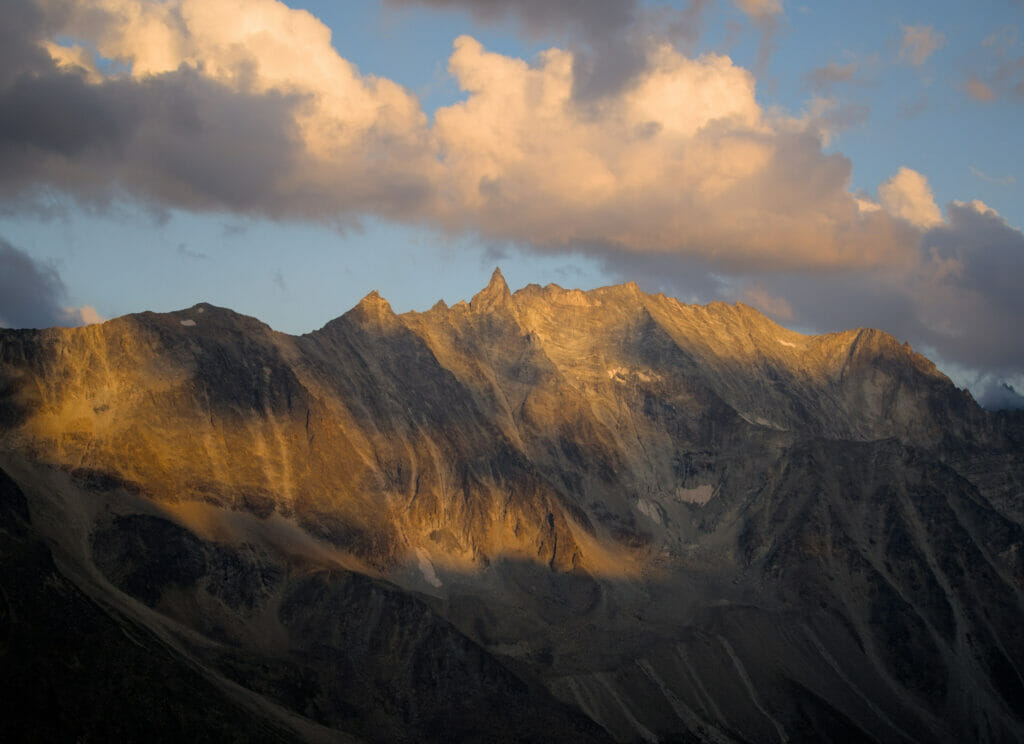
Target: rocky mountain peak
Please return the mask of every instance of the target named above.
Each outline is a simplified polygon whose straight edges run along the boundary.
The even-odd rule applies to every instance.
[[[470,303],[470,308],[475,312],[485,312],[492,311],[498,307],[508,307],[512,297],[508,286],[499,268],[496,267],[487,286],[473,297]]]
[[[144,627],[162,612],[184,628],[182,660],[250,686],[252,694],[368,741],[463,740],[453,722],[518,740],[716,741],[833,740],[904,741],[1023,740],[1024,694],[1020,685],[1024,474],[1023,423],[983,412],[925,360],[882,331],[860,330],[814,336],[790,331],[743,304],[688,305],[628,284],[585,291],[532,284],[511,294],[500,270],[472,301],[398,316],[377,291],[317,332],[297,338],[274,332],[254,319],[205,304],[172,313],[142,313],[90,328],[0,332],[0,549],[36,529],[17,502],[4,523],[5,469],[26,495],[27,513],[47,515],[41,527],[86,580],[81,586]],[[490,713],[528,711],[545,735]],[[0,560],[0,605],[34,594],[10,591]],[[409,719],[407,704],[381,709],[397,695],[435,719]],[[987,738],[962,711],[988,723]],[[72,625],[69,645],[85,636]]]
[[[390,323],[394,321],[396,316],[389,302],[379,294],[376,289],[365,295],[350,313],[354,313],[356,317],[375,323]]]
[[[390,304],[379,293],[376,289],[374,289],[362,298],[357,305],[359,307],[375,307],[387,307],[390,311]]]

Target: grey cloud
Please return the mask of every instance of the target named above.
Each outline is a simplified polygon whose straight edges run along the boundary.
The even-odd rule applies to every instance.
[[[47,73],[23,75],[0,94],[0,193],[7,197],[29,188],[51,186],[68,191],[85,202],[103,202],[123,193],[175,207],[274,212],[292,207],[278,188],[284,176],[298,165],[300,148],[290,134],[289,100],[275,96],[256,97],[237,94],[186,69],[141,81],[119,79],[88,85],[80,75],[51,69]]]
[[[386,0],[387,4],[396,7],[423,6],[464,10],[479,20],[492,23],[511,18],[517,21],[528,35],[537,38],[553,33],[567,34],[574,38],[573,50],[575,55],[574,94],[578,101],[589,102],[620,90],[647,68],[646,44],[651,36],[660,36],[690,42],[696,38],[702,12],[710,0],[693,0],[680,10],[665,6],[654,8],[643,7],[637,0],[506,0],[499,2],[481,2],[477,0]]]
[[[865,269],[812,274],[799,270],[753,271],[748,267],[725,267],[678,255],[633,255],[605,251],[606,266],[623,279],[636,279],[647,291],[661,291],[689,302],[705,302],[717,299],[732,301],[749,297],[754,286],[762,296],[779,298],[792,312],[791,317],[777,319],[785,325],[808,332],[826,332],[859,327],[877,327],[912,345],[943,366],[966,373],[968,383],[982,404],[992,408],[1018,407],[1021,397],[1004,389],[1006,380],[1024,375],[1024,338],[1019,331],[1024,309],[1024,234],[995,214],[971,205],[954,203],[947,206],[948,223],[925,233],[920,244],[920,265],[909,272]]]
[[[559,32],[567,31],[580,32],[589,39],[598,39],[612,36],[630,27],[636,18],[637,0],[507,0],[495,2],[482,2],[478,0],[386,0],[387,4],[397,7],[419,5],[437,8],[453,8],[467,11],[478,19],[488,22],[495,22],[511,16],[517,19],[531,35],[542,36],[552,31]]]
[[[50,64],[49,56],[35,44],[35,40],[46,36],[53,26],[39,7],[31,0],[5,0],[2,12],[3,17],[0,23],[0,87],[6,87],[17,76],[27,71],[34,71],[46,68]]]
[[[941,363],[950,363],[988,379],[999,380],[1024,373],[1024,339],[1019,330],[1024,311],[1024,235],[993,212],[982,212],[970,205],[953,203],[947,206],[948,223],[926,232],[921,243],[921,265],[911,273],[858,271],[816,276],[794,273],[734,274],[733,283],[725,283],[724,297],[737,297],[744,282],[755,282],[774,296],[785,299],[793,309],[793,323],[806,329],[825,331],[864,326],[880,328],[935,357]]]
[[[65,286],[54,267],[36,261],[26,253],[0,238],[0,326],[18,328],[37,328],[54,326],[67,322],[61,303],[65,296]]]
[[[69,159],[81,156],[88,151],[103,150],[116,157],[140,124],[140,103],[135,84],[115,81],[102,86],[90,86],[77,74],[63,74],[52,71],[47,74],[25,74],[17,78],[7,89],[0,92],[0,162],[4,165],[5,179],[25,167],[31,167],[30,162],[41,154]]]
[[[772,155],[759,172],[722,191],[706,213],[681,190],[661,189],[622,198],[599,210],[566,211],[564,201],[538,199],[535,171],[503,173],[493,189],[512,195],[471,212],[458,205],[452,226],[558,253],[578,251],[602,257],[624,277],[692,301],[739,298],[749,282],[789,304],[796,326],[823,331],[870,324],[964,366],[1015,375],[1024,369],[1024,344],[1016,327],[1023,310],[1024,237],[997,217],[951,204],[948,224],[924,235],[882,211],[859,215],[849,194],[850,162],[838,154],[826,154],[815,131],[770,136]],[[423,143],[394,143],[382,138],[359,143],[359,158],[321,163],[308,155],[295,128],[297,96],[242,94],[187,68],[141,79],[115,78],[89,84],[77,73],[59,70],[30,40],[48,35],[47,23],[26,0],[10,0],[16,13],[0,22],[0,31],[19,42],[0,48],[0,138],[0,200],[9,203],[34,190],[51,188],[97,205],[126,195],[161,207],[334,221],[366,215],[446,224],[430,207],[434,184],[421,169],[402,167],[408,159],[435,157]],[[447,0],[390,0],[394,3],[461,7],[489,19],[515,16],[531,34],[553,28],[570,31],[585,48],[576,65],[590,65],[576,92],[589,97],[623,84],[645,61],[631,40],[647,21],[635,2],[526,0],[505,4]],[[56,273],[3,243],[3,270],[20,286],[36,286],[33,296],[4,290],[0,314],[10,324],[51,325],[59,321],[62,286]],[[713,152],[715,144],[740,137],[721,122],[704,126],[692,143]],[[654,237],[640,247],[598,241],[637,226]],[[856,121],[864,111],[837,109],[823,127]],[[745,133],[752,144],[763,134]]]
[[[975,396],[979,404],[990,410],[1024,410],[1024,397],[1011,385],[1003,381],[991,380],[979,388]]]
[[[849,81],[853,78],[857,71],[858,66],[855,62],[844,65],[833,62],[815,69],[805,76],[805,84],[811,89],[818,92],[824,91],[836,84]]]
[[[970,205],[953,203],[947,206],[948,224],[931,230],[925,237],[921,252],[932,261],[937,274],[923,277],[919,284],[922,313],[928,321],[926,341],[944,358],[998,372],[1019,373],[1024,369],[1024,339],[1019,330],[1024,308],[1024,233],[1012,227],[992,211],[982,212]]]
[[[48,187],[67,192],[83,203],[102,206],[125,196],[155,205],[206,211],[223,210],[281,218],[308,218],[341,222],[346,214],[357,215],[367,210],[408,215],[430,192],[419,174],[380,168],[371,158],[330,168],[310,160],[295,127],[293,109],[300,100],[277,94],[253,95],[238,93],[187,68],[141,80],[113,79],[97,84],[85,82],[81,75],[52,68],[46,71],[22,74],[0,93],[0,197],[13,201]],[[387,145],[369,142],[366,151]]]
[[[412,214],[431,193],[422,171],[405,165],[415,159],[388,139],[389,134],[370,130],[348,156],[327,164],[310,155],[296,124],[296,111],[307,102],[303,96],[235,90],[189,67],[146,77],[110,76],[100,81],[86,80],[86,71],[58,67],[39,44],[60,31],[67,6],[61,1],[6,0],[0,22],[0,209],[13,205],[17,209],[44,208],[48,190],[69,194],[84,205],[105,208],[125,197],[158,209],[179,208],[206,211],[222,210],[280,218],[307,218],[342,224],[370,211],[387,216]],[[105,18],[77,13],[74,20],[102,28]]]

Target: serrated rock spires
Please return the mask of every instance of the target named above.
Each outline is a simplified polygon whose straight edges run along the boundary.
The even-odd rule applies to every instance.
[[[487,286],[473,297],[470,303],[470,308],[475,312],[482,313],[491,312],[500,307],[507,307],[512,297],[511,293],[500,269],[496,267]]]
[[[535,702],[552,728],[585,738],[746,740],[851,738],[910,741],[1020,738],[1024,726],[1019,708],[1024,534],[1019,483],[1024,482],[1019,419],[984,412],[925,359],[883,332],[866,329],[811,336],[786,329],[744,304],[687,305],[629,284],[585,291],[533,284],[512,293],[499,270],[472,300],[399,315],[376,291],[319,330],[296,338],[254,320],[207,304],[168,314],[144,313],[81,329],[0,332],[0,467],[16,475],[66,565],[82,562],[77,576],[106,576],[101,605],[120,608],[137,622],[180,628],[186,655],[301,715],[373,738],[378,714],[396,737],[436,739],[445,725],[409,714],[439,705],[432,671],[421,680],[406,672],[426,668],[473,690],[473,700],[513,699],[509,721]],[[325,648],[334,660],[358,659],[372,672],[317,661]],[[451,659],[472,660],[448,677]]]

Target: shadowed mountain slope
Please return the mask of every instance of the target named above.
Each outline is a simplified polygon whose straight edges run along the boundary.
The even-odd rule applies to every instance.
[[[130,622],[153,630],[169,657],[275,715],[262,718],[302,739],[334,731],[369,740],[638,740],[763,741],[781,740],[1000,741],[1024,736],[1024,547],[1024,417],[983,411],[923,357],[883,332],[866,329],[812,337],[789,331],[744,305],[690,306],[625,285],[584,292],[531,285],[512,294],[497,271],[488,286],[469,302],[398,316],[376,292],[317,332],[292,338],[244,316],[205,304],[174,313],[132,315],[87,328],[0,332],[0,464],[25,495],[27,536],[53,553],[54,570],[116,625]]]

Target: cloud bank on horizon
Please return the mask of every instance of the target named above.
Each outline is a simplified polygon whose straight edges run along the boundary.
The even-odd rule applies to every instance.
[[[672,36],[692,33],[707,0],[673,11],[617,0],[519,0],[485,4],[459,0],[386,0],[392,6],[460,7],[486,21],[510,18],[527,34],[562,32],[569,41],[527,60],[492,52],[471,36],[456,37],[447,67],[465,98],[427,114],[415,94],[391,80],[362,73],[332,45],[331,30],[311,14],[274,0],[9,0],[0,29],[0,197],[4,209],[39,209],[39,197],[54,189],[96,208],[127,198],[162,207],[344,224],[365,215],[524,245],[541,253],[582,252],[598,257],[626,279],[643,272],[668,290],[701,284],[759,305],[782,321],[811,327],[876,325],[963,368],[1005,378],[1024,372],[1024,340],[1016,326],[1024,311],[1024,234],[978,200],[937,205],[926,175],[897,162],[875,195],[851,192],[851,161],[826,149],[837,120],[828,100],[818,98],[800,115],[764,107],[757,99],[755,75],[723,54],[686,55]],[[946,42],[928,26],[903,26],[899,60],[918,68]],[[767,37],[784,8],[777,0],[734,0]],[[43,265],[32,275],[48,305],[37,316],[51,320],[59,303],[59,276]],[[857,66],[836,64],[809,75],[815,91],[852,78]],[[29,271],[13,246],[0,244],[0,278]],[[5,299],[0,318],[14,325],[15,299]],[[985,101],[975,85],[967,94]]]

